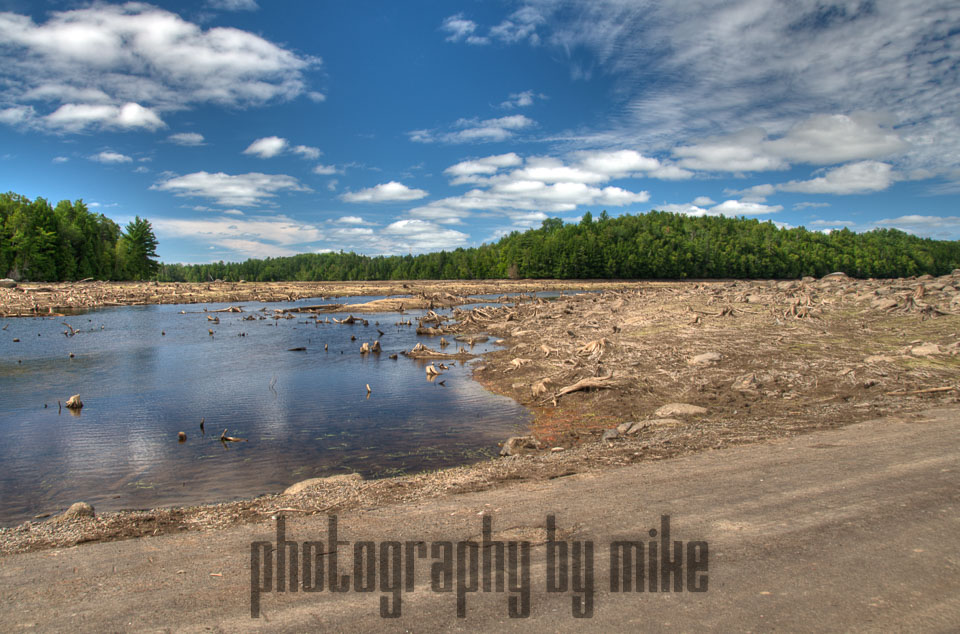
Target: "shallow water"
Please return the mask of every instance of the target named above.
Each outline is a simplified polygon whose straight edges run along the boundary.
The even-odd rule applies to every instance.
[[[209,311],[227,304],[162,305],[109,308],[69,317],[0,319],[0,396],[0,525],[10,525],[43,513],[54,513],[82,499],[100,511],[219,501],[276,492],[301,479],[356,471],[367,477],[380,477],[472,462],[496,454],[496,443],[528,426],[529,413],[512,400],[489,393],[471,378],[471,363],[452,363],[441,378],[446,385],[426,381],[425,363],[389,354],[412,348],[418,341],[437,349],[440,339],[415,335],[416,319],[426,311],[364,315],[370,326],[315,322],[300,314],[294,319],[273,319],[274,304],[243,303],[244,313],[219,313],[220,324],[208,322]],[[381,354],[359,355],[360,345],[378,339],[376,321],[383,332]],[[79,416],[57,406],[78,393],[85,404]],[[225,427],[229,436],[246,438],[248,442],[222,443],[217,440]],[[329,301],[359,303],[380,297],[354,297]],[[324,303],[317,299],[304,299],[281,307]],[[478,354],[494,348],[484,343],[470,350]],[[68,338],[64,321],[81,332]],[[401,320],[412,320],[414,327],[394,325]],[[251,313],[267,319],[241,321]],[[188,436],[183,444],[176,439],[181,430]],[[199,428],[201,417],[205,418],[205,436]],[[343,318],[349,311],[328,316]]]

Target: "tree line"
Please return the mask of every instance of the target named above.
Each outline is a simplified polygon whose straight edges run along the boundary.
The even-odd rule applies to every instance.
[[[610,218],[605,210],[595,219],[589,211],[576,224],[549,217],[538,229],[516,231],[489,245],[416,255],[366,256],[351,252],[326,253],[206,264],[158,264],[156,252],[157,241],[149,221],[138,216],[123,229],[104,215],[90,212],[82,201],[60,201],[55,207],[41,197],[32,201],[16,193],[0,194],[0,275],[34,281],[59,281],[83,279],[204,282],[219,279],[229,281],[321,281],[438,279],[543,278],[574,279],[795,278],[841,271],[856,277],[903,277],[928,273],[938,276],[960,267],[960,242],[925,239],[894,229],[877,229],[859,234],[846,229],[826,233],[799,228],[782,229],[768,221],[718,216],[697,217],[660,211]]]
[[[0,195],[0,275],[26,281],[66,281],[90,278],[102,280],[141,280],[154,278],[159,266],[156,253],[157,241],[149,221],[138,216],[122,230],[119,225],[102,214],[90,212],[82,200],[73,201],[64,200],[53,206],[41,196],[31,201],[25,196],[10,192]]]
[[[718,216],[698,217],[658,211],[610,218],[604,210],[596,220],[588,211],[578,223],[565,223],[559,218],[546,219],[540,228],[513,232],[492,244],[412,256],[365,256],[351,252],[327,253],[193,265],[165,264],[159,269],[160,280],[201,282],[218,279],[230,281],[332,281],[365,280],[530,278],[585,279],[602,278],[636,279],[729,278],[796,278],[842,271],[854,277],[903,277],[922,274],[942,275],[960,267],[960,242],[920,238],[895,229],[877,229],[859,234],[846,229],[825,233],[802,228],[781,229],[769,221]]]

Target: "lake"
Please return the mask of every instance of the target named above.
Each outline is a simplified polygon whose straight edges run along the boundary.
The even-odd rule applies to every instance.
[[[0,319],[0,391],[0,525],[12,525],[45,513],[55,513],[80,500],[91,503],[100,511],[223,501],[282,491],[288,485],[307,478],[357,472],[370,479],[473,462],[497,455],[497,443],[529,427],[529,412],[510,399],[491,394],[471,379],[472,363],[449,362],[440,382],[427,382],[424,362],[388,355],[411,349],[418,341],[439,349],[439,338],[415,335],[416,319],[427,311],[365,314],[370,326],[325,323],[326,318],[344,318],[350,311],[320,315],[318,323],[299,313],[292,319],[274,319],[273,308],[313,305],[327,301],[360,303],[381,297],[355,297],[332,300],[307,299],[280,305],[246,302],[243,313],[209,313],[227,304],[158,305],[109,308],[66,317]],[[77,393],[85,404],[78,416],[57,405]],[[360,355],[360,345],[379,338],[383,353]],[[220,443],[222,430],[247,442]],[[494,348],[493,344],[478,344],[470,351],[479,354]],[[186,442],[177,442],[180,431],[187,435]],[[395,325],[411,319],[413,327]],[[69,337],[67,323],[78,333]]]

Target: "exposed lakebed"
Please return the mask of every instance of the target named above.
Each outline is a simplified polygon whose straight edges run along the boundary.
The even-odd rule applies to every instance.
[[[423,362],[388,355],[410,349],[419,341],[437,348],[438,338],[416,336],[415,326],[422,311],[362,315],[370,325],[331,323],[350,312],[321,314],[316,322],[299,313],[292,319],[274,319],[275,304],[243,303],[243,313],[211,313],[227,304],[158,305],[109,308],[67,317],[0,319],[6,329],[0,333],[0,525],[8,525],[85,500],[102,510],[211,502],[275,492],[301,479],[352,472],[379,477],[462,464],[495,455],[497,442],[527,427],[529,412],[511,400],[488,392],[470,378],[471,363],[450,362],[440,382],[427,382]],[[85,404],[79,416],[57,406],[78,393]],[[380,339],[383,353],[360,355],[360,344]],[[224,429],[248,442],[221,443],[218,438]],[[338,303],[360,303],[380,297],[338,298]],[[493,348],[493,344],[478,344],[469,350],[478,355]],[[282,307],[318,304],[318,299],[304,299]],[[176,440],[181,431],[187,433],[186,443]],[[396,326],[397,322],[410,320],[414,326]]]

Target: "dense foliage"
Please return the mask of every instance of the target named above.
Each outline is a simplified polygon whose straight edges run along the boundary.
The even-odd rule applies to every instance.
[[[114,221],[101,214],[91,213],[82,201],[61,201],[54,208],[43,197],[34,200],[12,193],[0,194],[0,275],[28,281],[60,281],[93,278],[107,280],[146,279],[154,275],[159,264],[155,261],[157,242],[149,222],[138,217],[122,231]]]
[[[539,229],[511,233],[493,244],[418,255],[373,257],[341,252],[197,265],[157,264],[157,241],[149,221],[138,216],[123,229],[107,217],[89,212],[82,201],[62,201],[53,208],[43,197],[32,201],[15,193],[0,194],[0,275],[34,281],[76,280],[89,277],[108,280],[151,279],[200,282],[219,279],[232,281],[438,279],[537,278],[583,279],[596,278],[793,278],[839,271],[858,277],[897,277],[928,273],[939,275],[960,267],[960,242],[919,238],[894,229],[881,229],[859,234],[845,229],[827,234],[802,228],[780,229],[770,222],[726,217],[698,217],[658,212],[609,218],[605,211],[595,220],[588,211],[579,223],[566,223],[556,218],[546,219]]]
[[[198,265],[162,265],[160,279],[174,281],[240,280],[259,281],[300,280],[382,280],[386,279],[585,278],[797,278],[804,275],[820,276],[838,270],[857,277],[897,277],[928,273],[939,275],[960,267],[960,242],[923,239],[892,229],[880,229],[860,234],[845,230],[823,233],[802,228],[780,229],[770,222],[726,217],[696,217],[656,211],[650,213],[609,218],[605,211],[595,221],[588,211],[579,223],[564,223],[559,219],[546,219],[539,229],[513,233],[490,245],[418,255],[368,257],[352,253],[307,254],[234,263],[217,263]]]

